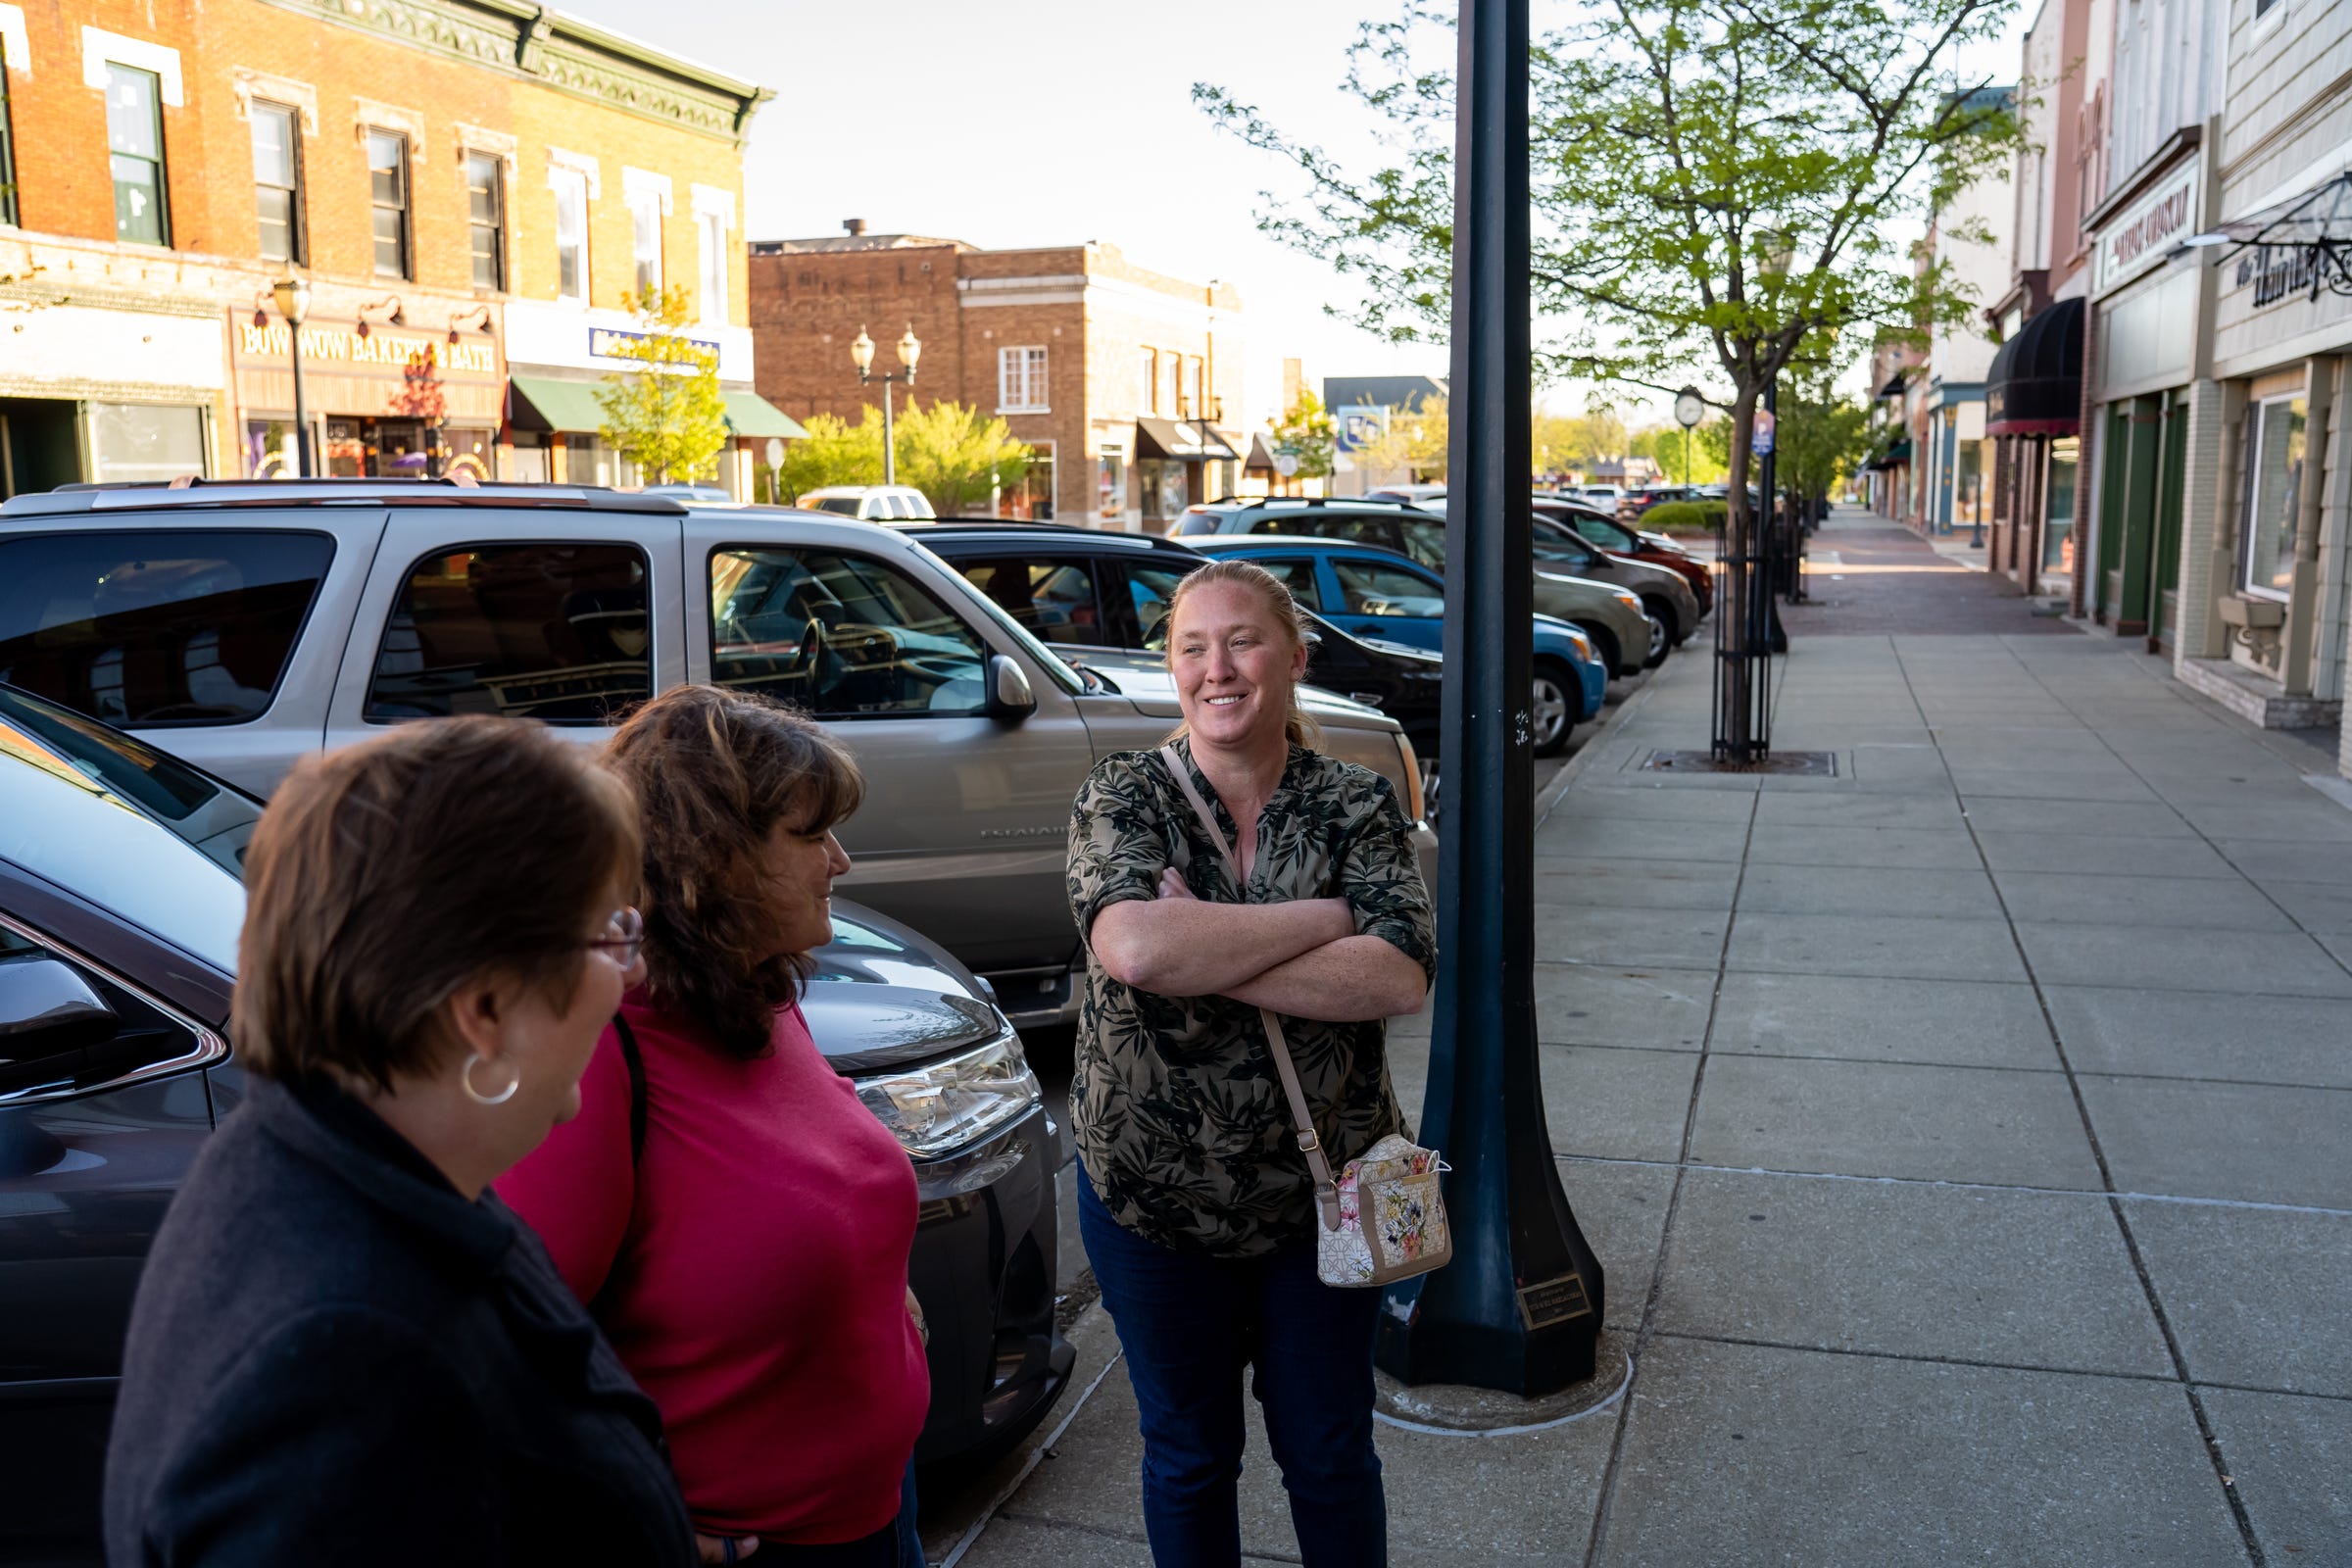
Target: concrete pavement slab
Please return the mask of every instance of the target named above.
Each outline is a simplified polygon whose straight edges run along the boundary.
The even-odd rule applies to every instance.
[[[2023,981],[2028,976],[2004,921],[1884,915],[1742,913],[1734,920],[1726,961],[1726,969],[1937,979]]]
[[[2078,1073],[2080,1093],[2118,1191],[2352,1209],[2352,1091],[2162,1078],[2129,1078]]]
[[[1739,906],[1742,912],[1817,914],[1878,914],[1998,920],[2003,914],[1990,878],[1982,870],[1905,869],[1883,867],[1816,867],[1763,864],[1749,867],[1740,886]]]
[[[1969,817],[1979,833],[2015,832],[2122,836],[2137,840],[2196,837],[2195,833],[2175,809],[2162,804],[2104,801],[2028,799],[2000,796],[1980,796],[1968,802]]]
[[[1779,1564],[1794,1568],[1949,1568],[1960,1563],[2065,1565],[2069,1568],[2210,1568],[2243,1561],[2243,1546],[2180,1389],[2164,1383],[1663,1339],[1651,1343],[1631,1406],[1623,1455],[1605,1521],[1597,1568],[1649,1568]]]
[[[2273,881],[2327,881],[2352,885],[2352,845],[2246,839],[2218,839],[2215,847],[2234,867],[2259,883]]]
[[[2066,1078],[2057,1073],[1817,1059],[1710,1055],[1700,1093],[1690,1156],[1697,1162],[1735,1167],[2078,1190],[2097,1190],[2100,1176]]]
[[[2304,929],[2317,934],[2334,934],[2352,932],[2352,886],[2330,883],[2291,882],[2273,880],[2263,883],[2263,891],[2283,907],[2288,916]]]
[[[1611,783],[1598,782],[1574,788],[1555,808],[1550,819],[1575,820],[1592,817],[1609,820],[1647,819],[1670,822],[1717,821],[1745,824],[1753,809],[1752,789],[1734,792],[1678,790],[1658,785],[1623,782],[1624,775],[1610,775]]]
[[[1669,1164],[1563,1157],[1557,1161],[1562,1185],[1579,1224],[1606,1274],[1606,1325],[1630,1331],[1638,1327],[1644,1311],[1660,1251],[1676,1170]]]
[[[1547,907],[1715,909],[1729,910],[1740,879],[1740,866],[1731,862],[1546,857],[1537,879],[1536,900],[1539,920]]]
[[[2352,811],[2316,796],[2304,803],[2266,802],[2229,805],[2192,804],[2180,807],[2181,815],[2200,833],[2217,840],[2282,840],[2300,844],[2318,843],[2352,844]]]
[[[2311,937],[2291,929],[2280,932],[2030,922],[2020,919],[2016,929],[2038,981],[2046,985],[2110,985],[2211,992],[2225,987],[2252,994],[2352,997],[2352,975]]]
[[[1977,836],[1984,863],[1996,870],[2036,870],[2097,875],[2236,878],[2240,872],[2212,846],[2192,838],[2167,838],[2158,842],[2109,835],[1980,830]]]
[[[2352,1401],[2215,1389],[2201,1395],[2221,1453],[2271,1564],[2352,1562]]]
[[[1666,821],[1572,808],[1555,810],[1533,835],[1540,873],[1544,858],[1558,855],[1597,858],[1735,861],[1740,860],[1749,829],[1744,822]]]
[[[1555,1154],[1629,1160],[1674,1160],[1679,1156],[1698,1056],[1693,1053],[1545,1045],[1539,1048],[1546,1124]],[[1427,1086],[1427,1054],[1398,1042],[1390,1052],[1392,1079],[1407,1119],[1420,1125]]]
[[[1598,966],[1538,963],[1535,976],[1540,1038],[1553,1043],[1695,1051],[1702,1045],[1716,981],[1713,969],[1680,969],[1649,965]]]
[[[1982,865],[1974,841],[1966,831],[1936,831],[1886,828],[1812,826],[1774,822],[1755,825],[1746,858],[1749,864],[1827,865],[1976,869]]]
[[[2047,986],[2043,994],[2070,1061],[2079,1072],[2264,1082],[2352,1089],[2352,1001],[2213,993],[2155,992],[2142,989]],[[1729,1011],[1730,990],[1726,985],[1724,1010]]]
[[[2352,1214],[2125,1200],[2124,1209],[2167,1320],[2171,1322],[2192,1380],[2332,1397],[2352,1396]]]
[[[1733,917],[1728,909],[1611,907],[1565,907],[1555,905],[1538,906],[1534,927],[1535,956],[1541,961],[1615,965],[1656,963],[1694,969],[1720,962],[1725,934]]]
[[[1656,1321],[1664,1332],[1911,1356],[2157,1377],[2172,1376],[2170,1356],[2114,1216],[2103,1198],[1903,1183],[1694,1170],[1685,1176]]]
[[[2159,803],[2161,798],[2149,785],[2120,763],[2111,768],[2085,768],[2067,770],[2020,767],[1953,766],[1953,785],[1964,798],[2019,798],[2051,801],[2088,801],[2126,803]]]
[[[2207,929],[2215,926],[2247,932],[2291,932],[2298,928],[2277,904],[2249,882],[2207,878],[2169,878],[2157,876],[2090,876],[2051,872],[2001,870],[1993,873],[2010,916],[2023,923],[2044,924],[2069,922],[2107,927],[2154,926]]]
[[[1759,797],[1756,822],[1850,828],[1858,827],[1958,830],[1965,826],[1956,797],[1867,795],[1856,792],[1798,796],[1768,794]]]
[[[2032,986],[2021,984],[1734,972],[1723,978],[1709,1045],[1716,1054],[1743,1054],[2054,1070],[2061,1065]]]

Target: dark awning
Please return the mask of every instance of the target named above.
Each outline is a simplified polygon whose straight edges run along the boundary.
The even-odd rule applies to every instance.
[[[1137,454],[1139,458],[1192,462],[1214,460],[1236,460],[1241,456],[1230,443],[1227,433],[1198,421],[1182,421],[1138,416],[1137,422],[1139,436]]]
[[[2070,435],[2078,433],[2084,323],[2084,302],[2079,297],[2056,302],[2033,318],[1997,352],[1985,384],[1986,436]]]
[[[1909,465],[1913,455],[1913,442],[1907,437],[1892,442],[1886,451],[1870,461],[1866,466],[1870,469],[1882,471]]]
[[[1267,445],[1261,433],[1252,433],[1250,441],[1250,451],[1244,466],[1245,472],[1258,473],[1276,473],[1274,454]]]
[[[520,429],[549,432],[597,432],[607,420],[596,395],[600,382],[567,380],[515,373],[510,377],[512,424]]]
[[[1902,396],[1905,384],[1902,373],[1898,370],[1880,391],[1877,395],[1881,400]]]

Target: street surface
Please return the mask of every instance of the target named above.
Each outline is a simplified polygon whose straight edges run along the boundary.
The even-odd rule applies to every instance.
[[[1775,749],[1835,752],[1836,778],[1671,777],[1640,770],[1652,749],[1705,747],[1710,678],[1701,639],[1647,680],[1539,803],[1538,988],[1549,1126],[1569,1197],[1609,1276],[1603,1378],[1632,1377],[1624,1396],[1560,1428],[1483,1440],[1384,1428],[1394,1563],[1941,1568],[1964,1562],[2125,1568],[2352,1563],[2352,809],[2303,780],[2330,772],[2333,740],[2256,731],[2189,692],[2134,644],[2082,634],[1879,520],[1849,512],[1814,537],[1814,607],[1788,612],[1793,651],[1779,668]],[[1099,1306],[1079,1317],[1077,1382],[1049,1420],[1050,1456],[1015,1455],[992,1475],[934,1489],[925,1528],[932,1563],[1144,1565],[1134,1404]],[[1257,1434],[1242,1486],[1250,1561],[1298,1561],[1278,1478]],[[1411,1019],[1392,1031],[1392,1059],[1408,1111],[1422,1097],[1427,1028]]]

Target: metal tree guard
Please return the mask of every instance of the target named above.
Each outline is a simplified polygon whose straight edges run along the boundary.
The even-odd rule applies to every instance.
[[[1461,0],[1459,36],[1451,370],[1454,420],[1449,450],[1443,752],[1447,778],[1436,912],[1441,957],[1421,1136],[1452,1164],[1445,1189],[1456,1249],[1450,1265],[1392,1288],[1381,1315],[1377,1364],[1408,1384],[1452,1383],[1536,1396],[1591,1376],[1604,1309],[1604,1279],[1562,1192],[1544,1115],[1533,985],[1532,570],[1527,0]]]

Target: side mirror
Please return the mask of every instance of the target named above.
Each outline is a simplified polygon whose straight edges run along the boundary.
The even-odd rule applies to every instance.
[[[74,1054],[115,1037],[122,1022],[110,1005],[70,966],[52,957],[28,957],[0,964],[0,1088],[19,1087],[10,1081],[44,1059]]]
[[[992,655],[988,662],[990,708],[992,716],[1018,721],[1034,712],[1038,705],[1032,686],[1020,664],[1006,655]]]

